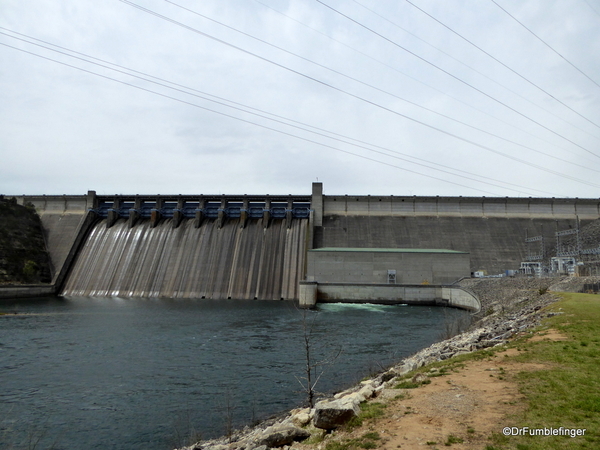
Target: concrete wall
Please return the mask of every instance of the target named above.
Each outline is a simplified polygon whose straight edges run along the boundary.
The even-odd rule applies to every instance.
[[[529,198],[462,197],[415,197],[377,196],[323,196],[323,215],[362,216],[382,216],[405,217],[413,216],[511,218],[536,218],[565,219],[577,217],[584,220],[600,218],[600,199]]]
[[[554,231],[574,228],[578,217],[583,225],[600,217],[600,199],[522,198],[371,196],[324,196],[322,183],[316,183],[312,188],[311,223],[315,225],[307,228],[308,247],[441,248],[469,252],[471,257],[470,271],[483,270],[491,274],[518,268],[520,261],[527,259],[527,248],[524,240],[527,232],[529,236],[545,235],[547,245],[554,245]],[[91,190],[88,195],[70,196],[16,196],[19,203],[32,202],[40,214],[53,267],[53,278],[56,282],[62,270],[78,250],[77,239],[92,222],[87,210],[95,207],[95,196]],[[398,281],[402,282],[401,272],[397,272]]]
[[[554,198],[426,197],[380,196],[349,196],[323,195],[322,200],[323,210],[314,212],[323,214],[322,226],[316,226],[313,235],[313,248],[334,247],[415,248],[442,248],[468,252],[471,256],[471,272],[482,271],[492,274],[518,269],[521,261],[527,260],[528,248],[524,238],[543,235],[547,249],[555,245],[555,232],[575,228],[579,219],[581,227],[600,217],[600,199]],[[532,253],[537,253],[538,249],[531,246]]]
[[[51,259],[53,284],[57,280],[81,229],[84,224],[89,208],[93,207],[94,195],[90,192],[88,195],[70,196],[21,196],[16,198],[19,204],[30,202],[34,205],[41,219],[47,248]]]
[[[456,287],[441,287],[441,298],[448,301],[448,306],[457,307],[470,310],[478,313],[481,309],[480,301],[470,292],[462,288]]]
[[[247,220],[247,226],[241,226],[240,219],[203,219],[202,226],[194,227],[192,219],[184,219],[181,227],[172,227],[173,219],[161,219],[158,226],[150,233],[146,219],[140,219],[133,228],[122,219],[118,220],[119,227],[106,229],[106,220],[101,222],[96,213],[92,212],[105,197],[96,197],[94,190],[83,196],[16,196],[18,204],[33,203],[42,221],[46,243],[52,263],[53,289],[58,293],[73,295],[100,295],[229,298],[298,299],[298,281],[304,276],[308,226],[308,219],[293,218],[286,210],[286,218],[254,219]],[[95,237],[100,231],[107,236],[100,244]],[[190,234],[189,242],[182,248],[178,242]],[[299,199],[309,203],[310,197],[306,196]],[[140,234],[150,236],[145,240],[140,238]],[[31,295],[37,295],[37,291],[30,289]],[[289,200],[290,196],[275,198]],[[201,269],[190,273],[192,267]],[[90,254],[90,246],[96,246]]]
[[[438,284],[451,283],[465,276],[470,276],[470,265],[469,254],[461,252],[437,250],[422,251],[391,249],[363,249],[359,250],[322,248],[309,251],[307,257],[307,280],[313,280],[319,282],[388,283],[388,270],[396,270],[396,284]]]
[[[498,274],[510,269],[519,269],[520,262],[526,260],[528,251],[525,237],[543,235],[547,246],[555,245],[555,231],[560,230],[572,229],[576,227],[577,220],[575,216],[569,219],[509,217],[444,216],[420,215],[401,216],[397,215],[383,216],[324,215],[323,226],[314,230],[314,248],[333,247],[435,248],[441,248],[467,252],[471,255],[471,271],[485,271],[489,274]],[[581,220],[581,226],[586,225],[591,220]]]
[[[51,296],[55,294],[55,290],[53,285],[17,285],[13,286],[4,286],[0,287],[0,299],[30,298],[39,297]]]

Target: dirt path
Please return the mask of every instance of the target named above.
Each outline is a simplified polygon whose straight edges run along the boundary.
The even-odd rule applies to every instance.
[[[522,371],[543,370],[549,368],[542,364],[518,363],[507,357],[519,353],[514,349],[510,349],[483,360],[466,362],[444,375],[428,378],[432,382],[415,389],[385,389],[376,401],[388,404],[384,417],[368,422],[351,432],[337,433],[335,440],[359,438],[370,432],[377,432],[381,438],[378,442],[378,448],[388,450],[398,449],[407,450],[448,448],[445,444],[450,442],[453,449],[482,449],[491,444],[489,437],[494,433],[501,433],[504,426],[513,426],[509,419],[524,408],[525,404],[513,376]],[[563,340],[565,337],[554,331],[534,336],[531,340]],[[315,447],[325,448],[325,442]]]

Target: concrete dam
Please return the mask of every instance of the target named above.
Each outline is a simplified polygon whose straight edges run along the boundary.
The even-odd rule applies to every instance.
[[[133,195],[101,196],[92,191],[80,196],[16,196],[19,203],[32,203],[40,215],[53,267],[53,285],[59,295],[93,296],[299,300],[301,283],[315,281],[319,286],[339,282],[349,287],[355,277],[370,285],[449,285],[449,277],[464,272],[484,271],[493,274],[517,268],[527,257],[526,236],[543,236],[552,243],[556,231],[571,229],[600,218],[600,199],[536,198],[358,196],[324,196],[322,183],[314,183],[310,196],[151,196]],[[339,280],[318,280],[307,278],[307,256],[319,257],[318,249],[360,249],[350,261],[348,252],[334,254],[330,264]],[[461,257],[459,270],[438,277],[436,259],[439,248],[448,254],[469,254],[467,262]],[[405,267],[415,249],[434,250],[411,271]]]

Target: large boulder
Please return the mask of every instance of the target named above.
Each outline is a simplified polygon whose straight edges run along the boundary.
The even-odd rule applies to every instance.
[[[276,424],[265,429],[257,436],[253,440],[254,447],[265,445],[269,448],[275,447],[279,447],[293,443],[295,441],[300,441],[310,437],[310,433],[303,429],[290,424]]]
[[[315,411],[313,421],[315,427],[328,430],[336,428],[342,425],[352,418],[357,416],[360,413],[359,400],[356,396],[347,396],[340,399],[330,400],[326,400],[319,402],[315,405]]]

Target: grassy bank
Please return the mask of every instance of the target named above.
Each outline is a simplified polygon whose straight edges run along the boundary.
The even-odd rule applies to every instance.
[[[558,330],[567,339],[556,341],[546,340],[531,342],[526,336],[512,342],[510,346],[519,350],[518,355],[512,357],[518,362],[548,364],[552,369],[518,373],[515,379],[526,399],[526,408],[523,413],[510,419],[512,425],[532,429],[555,428],[586,429],[585,434],[573,438],[569,436],[504,436],[500,433],[491,436],[492,443],[486,450],[501,449],[536,450],[549,449],[600,449],[600,297],[596,295],[567,293],[562,295],[563,299],[550,307],[550,311],[562,313],[546,320],[544,328]]]
[[[327,450],[358,450],[362,448],[439,450],[443,448],[490,450],[600,449],[600,313],[600,295],[563,293],[558,301],[543,311],[557,313],[545,319],[540,329],[526,331],[508,344],[459,356],[429,365],[409,374],[395,381],[396,394],[388,395],[386,400],[377,399],[362,405],[364,416],[358,423],[337,431],[320,442],[311,442],[298,447]],[[473,398],[473,408],[461,414],[447,415],[441,407],[439,416],[423,406],[435,399],[448,399],[448,406],[457,407],[468,404],[468,398]],[[501,415],[489,416],[494,404],[500,405]],[[368,433],[379,433],[380,439],[366,439]],[[370,404],[378,407],[377,414],[364,415],[372,409]],[[553,429],[564,435],[543,435]],[[529,430],[540,430],[541,435],[531,435]],[[510,427],[510,436],[503,433],[504,427]],[[495,418],[485,422],[476,416]],[[437,422],[439,433],[434,436]],[[514,435],[517,429],[522,434]]]
[[[557,314],[544,320],[543,326],[535,332],[542,340],[531,340],[531,333],[526,333],[507,345],[466,355],[435,365],[445,373],[461,369],[468,370],[469,361],[490,359],[497,353],[512,349],[503,359],[508,363],[512,361],[519,363],[544,365],[545,369],[519,372],[513,375],[500,374],[501,377],[518,384],[520,393],[525,397],[520,411],[498,424],[498,431],[488,437],[489,443],[480,448],[487,450],[499,450],[596,449],[600,447],[600,296],[588,294],[562,293],[561,300],[551,305],[546,311]],[[562,435],[550,436],[529,434],[531,429],[533,433],[546,433],[546,429],[559,428],[586,430],[579,436]],[[543,335],[556,331],[561,335],[559,340],[545,339]],[[503,427],[511,427],[511,434],[507,436],[503,433]],[[515,403],[511,398],[506,402]]]

